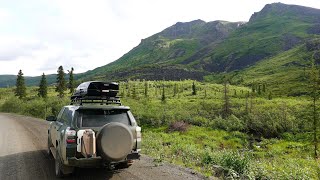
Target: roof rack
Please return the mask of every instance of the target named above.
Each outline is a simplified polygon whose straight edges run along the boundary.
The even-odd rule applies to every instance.
[[[72,96],[71,97],[71,105],[76,104],[81,105],[85,103],[99,103],[102,105],[106,104],[107,105],[112,104],[116,104],[121,105],[120,97],[117,96],[117,95],[119,91],[119,84],[114,82],[108,82],[92,81],[88,81],[90,82],[85,82],[79,85]]]
[[[94,96],[90,96],[88,97],[84,97],[71,99],[71,101],[70,105],[75,105],[92,104],[96,103],[102,105],[108,105],[113,104],[122,105],[120,98],[121,97],[106,97]]]

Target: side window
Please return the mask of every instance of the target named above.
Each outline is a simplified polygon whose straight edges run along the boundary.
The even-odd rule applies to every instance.
[[[70,125],[72,121],[72,117],[73,111],[72,111],[67,108],[66,107],[61,117],[61,122],[65,124]]]
[[[57,117],[57,121],[60,122],[62,122],[62,116],[65,109],[66,108],[62,108],[59,113]]]
[[[65,124],[66,123],[68,123],[69,111],[66,107],[61,117],[61,122]]]
[[[69,125],[72,123],[73,113],[73,111],[69,110],[67,116],[67,121]]]

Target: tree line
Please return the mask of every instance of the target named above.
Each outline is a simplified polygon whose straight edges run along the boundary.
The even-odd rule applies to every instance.
[[[66,70],[68,71],[69,79],[67,84],[65,77],[66,73],[64,71],[63,66],[59,66],[58,71],[57,69],[56,86],[55,91],[58,92],[58,96],[61,98],[64,97],[65,93],[66,90],[69,89],[69,92],[73,94],[75,86],[74,77],[74,69],[72,66],[71,70]],[[16,95],[19,99],[23,99],[25,98],[27,94],[26,92],[26,88],[24,76],[22,70],[19,70],[16,81],[15,97]],[[46,78],[46,75],[43,73],[40,80],[39,85],[38,92],[38,96],[43,98],[47,98],[48,92],[47,88],[48,86]]]

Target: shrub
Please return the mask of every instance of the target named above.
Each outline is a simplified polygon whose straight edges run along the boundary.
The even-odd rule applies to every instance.
[[[221,166],[222,166],[229,169],[234,171],[240,175],[242,175],[246,173],[249,169],[249,166],[250,160],[249,156],[245,154],[241,154],[238,152],[225,152],[222,156],[220,162]]]
[[[232,115],[225,119],[224,119],[221,117],[220,116],[214,119],[213,127],[216,128],[228,131],[243,131],[245,127],[243,122],[235,116],[233,115]]]
[[[27,102],[24,107],[23,114],[30,115],[34,117],[41,118],[43,118],[44,119],[47,114],[46,106],[46,102],[41,98],[38,98]]]
[[[168,132],[172,132],[176,131],[181,132],[186,132],[188,128],[189,125],[187,125],[189,124],[182,121],[176,121],[178,122],[174,122],[170,124],[168,128]]]
[[[23,107],[25,103],[21,100],[15,97],[10,97],[12,98],[7,99],[3,104],[1,108],[1,111],[6,112],[18,113],[22,113],[23,111]]]

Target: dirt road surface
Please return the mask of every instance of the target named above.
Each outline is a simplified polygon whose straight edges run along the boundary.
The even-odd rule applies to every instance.
[[[54,159],[47,157],[45,151],[47,142],[47,132],[48,122],[38,119],[17,115],[0,113],[0,180],[12,179],[33,180],[57,179],[54,173]],[[142,156],[141,160],[137,160],[130,168],[122,170],[90,169],[76,169],[75,173],[71,176],[64,178],[65,179],[110,179],[115,180],[126,179],[132,179],[136,180],[143,179],[149,180],[156,179],[174,180],[183,179],[203,179],[203,177],[195,173],[191,170],[168,164],[164,164],[160,166],[156,166],[151,158],[146,156]]]

